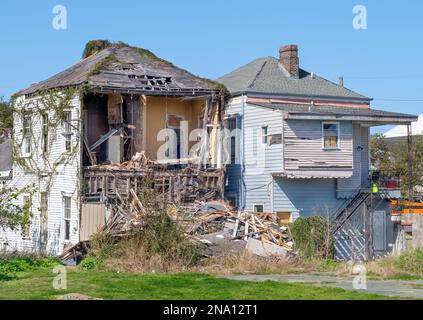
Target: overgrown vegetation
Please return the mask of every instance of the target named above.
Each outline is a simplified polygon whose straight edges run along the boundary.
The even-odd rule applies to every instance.
[[[329,259],[333,257],[333,245],[331,224],[329,220],[321,216],[313,216],[311,217],[300,217],[291,225],[291,230],[294,241],[294,249],[299,252],[300,256],[306,259]]]
[[[1,96],[0,99],[0,129],[12,129],[13,127],[13,109],[10,103],[11,102],[5,101]],[[2,143],[1,138],[0,136],[0,143]]]
[[[32,200],[33,188],[30,186],[19,190],[8,188],[4,188],[0,189],[0,231],[8,228],[15,231],[19,226],[23,230],[28,227],[33,216],[33,213],[31,209],[32,205]],[[27,194],[27,199],[23,205],[18,205],[18,198],[23,194]]]
[[[414,279],[423,279],[423,249],[417,249],[402,253],[400,256],[391,256],[385,257],[369,263],[366,265],[369,276],[377,278],[386,279],[401,279],[405,280]]]
[[[115,55],[111,54],[100,61],[93,65],[88,75],[88,78],[94,75],[95,75],[99,74],[102,70],[106,70],[111,66],[114,64],[119,63],[119,61]]]
[[[140,198],[145,207],[147,214],[143,221],[143,226],[139,230],[135,231],[129,236],[118,241],[106,234],[97,234],[92,239],[92,247],[90,253],[86,259],[82,261],[81,268],[88,269],[104,267],[109,269],[118,270],[149,272],[171,272],[182,271],[194,266],[200,260],[200,251],[196,243],[193,242],[186,236],[185,231],[179,220],[171,219],[168,213],[170,209],[157,193],[149,188],[144,188]]]
[[[52,258],[38,256],[34,255],[33,256],[29,255],[25,256],[16,255],[8,255],[0,256],[0,280],[10,280],[16,277],[17,274],[21,272],[29,272],[34,271],[39,268],[51,267],[55,266],[59,264],[57,260]]]

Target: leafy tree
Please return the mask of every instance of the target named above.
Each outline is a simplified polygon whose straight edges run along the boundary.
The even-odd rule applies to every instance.
[[[0,97],[0,128],[10,128],[10,130],[13,126],[13,110],[11,104]]]
[[[384,135],[377,135],[373,137],[371,145],[371,156],[372,166],[383,174],[384,173],[390,174],[394,172],[401,174],[402,190],[404,195],[407,194],[410,188],[414,189],[418,186],[423,186],[423,136],[417,136],[413,137],[412,157],[413,157],[412,168],[412,176],[409,172],[409,159],[407,139],[406,137],[389,141],[382,136]]]
[[[20,227],[23,229],[24,227],[29,225],[32,217],[31,207],[32,201],[32,197],[28,197],[28,199],[24,205],[20,206],[16,204],[19,196],[22,193],[14,189],[4,188],[0,188],[0,228],[2,229],[9,228],[15,230]]]
[[[373,167],[381,171],[388,172],[393,170],[393,164],[391,160],[391,153],[388,144],[386,140],[382,134],[377,134],[379,135],[374,136],[371,142],[371,162]]]

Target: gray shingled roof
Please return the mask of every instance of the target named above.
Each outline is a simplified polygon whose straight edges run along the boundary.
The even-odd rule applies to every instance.
[[[418,118],[418,116],[407,114],[386,111],[367,108],[336,107],[330,106],[317,106],[305,105],[283,104],[261,103],[249,103],[262,107],[269,108],[286,112],[290,114],[322,115],[339,116],[355,116],[360,117],[389,118],[391,119],[394,118],[405,121],[416,121]]]
[[[126,46],[120,47],[110,47],[103,50],[80,61],[71,67],[62,72],[57,74],[46,80],[30,86],[30,87],[19,92],[15,95],[32,94],[39,91],[55,88],[70,86],[76,86],[86,83],[93,87],[98,87],[112,89],[123,89],[129,92],[136,92],[157,91],[179,93],[187,93],[195,91],[200,91],[209,92],[216,89],[211,81],[195,76],[187,71],[177,67],[169,62],[159,58],[147,50]],[[114,57],[108,64],[101,68],[101,72],[92,75],[92,70],[96,68],[105,59],[112,56]]]
[[[8,171],[12,169],[12,154],[13,148],[12,141],[11,139],[7,139],[7,140],[0,144],[0,172],[3,171]]]
[[[232,95],[244,93],[254,93],[301,97],[340,98],[350,100],[363,100],[368,101],[372,99],[345,88],[316,75],[312,78],[309,72],[300,69],[300,75],[298,79],[290,78],[288,73],[275,57],[263,57],[255,60],[216,80],[224,85],[231,91]]]

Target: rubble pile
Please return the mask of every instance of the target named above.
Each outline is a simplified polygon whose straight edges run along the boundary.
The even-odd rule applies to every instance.
[[[254,254],[263,256],[276,255],[286,255],[292,252],[293,242],[287,226],[277,224],[276,216],[272,214],[239,212],[234,210],[225,203],[220,201],[205,202],[196,200],[191,206],[182,206],[172,205],[168,206],[167,214],[174,221],[180,223],[188,237],[203,247],[204,256],[211,256],[220,253],[227,253],[227,249],[234,247],[237,250],[247,250]],[[100,231],[117,238],[127,237],[138,230],[142,229],[145,218],[150,214],[141,202],[132,188],[129,197],[124,199],[117,192],[117,201],[109,206],[109,215],[106,223]],[[65,252],[62,256],[63,261],[81,255],[77,248],[84,248],[84,255],[89,244],[85,243],[84,245],[78,244]]]

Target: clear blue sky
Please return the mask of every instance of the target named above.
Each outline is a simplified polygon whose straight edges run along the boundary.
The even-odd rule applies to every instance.
[[[365,95],[375,98],[372,107],[380,109],[418,114],[423,113],[423,2],[419,0],[399,1],[352,1],[348,0],[296,1],[273,0],[239,1],[232,0],[216,1],[132,1],[126,0],[114,1],[82,0],[30,1],[0,1],[0,37],[2,45],[0,52],[0,95],[9,98],[11,94],[33,83],[47,78],[73,64],[80,58],[85,43],[92,39],[106,39],[124,42],[149,49],[158,55],[196,74],[210,78],[216,78],[258,57],[272,55],[277,57],[279,45],[294,43],[299,45],[301,67],[334,81],[340,76],[344,76],[346,86]],[[68,29],[63,32],[52,28],[53,7],[58,4],[66,6],[68,13]],[[352,26],[353,15],[352,8],[358,4],[364,4],[368,10],[368,29],[357,31]],[[420,101],[387,101],[383,99],[416,100]]]

